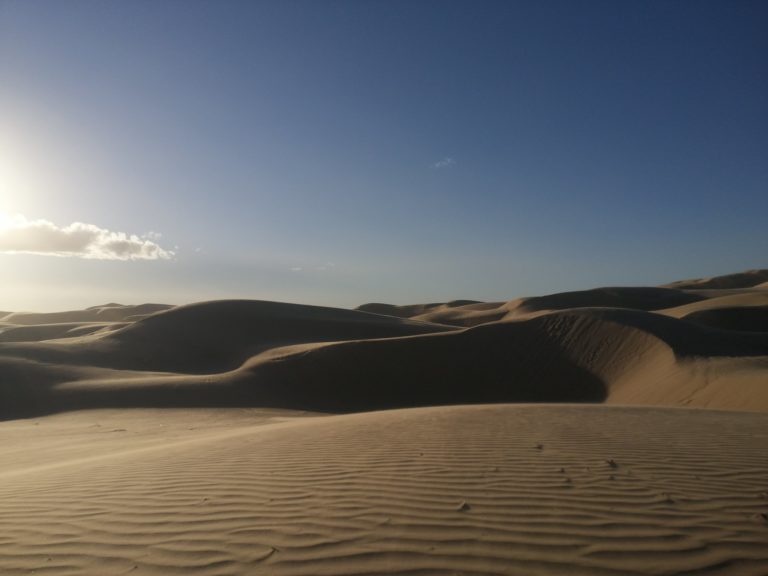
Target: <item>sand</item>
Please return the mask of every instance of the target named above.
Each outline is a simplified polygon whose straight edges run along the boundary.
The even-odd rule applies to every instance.
[[[768,563],[768,458],[768,415],[697,410],[592,406],[499,405],[423,408],[338,416],[276,415],[271,418],[258,411],[135,410],[130,412],[97,410],[0,424],[5,441],[0,452],[0,547],[4,574],[259,574],[291,575],[386,574],[764,574]]]
[[[619,574],[768,574],[768,291],[763,270],[674,284],[664,287],[611,287],[491,303],[465,301],[399,306],[377,303],[350,310],[244,300],[207,302],[184,306],[110,304],[61,313],[0,312],[0,574]]]

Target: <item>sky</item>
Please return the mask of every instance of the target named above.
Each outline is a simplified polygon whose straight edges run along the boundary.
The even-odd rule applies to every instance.
[[[459,299],[495,300],[600,286],[649,285],[768,266],[768,3],[743,1],[451,1],[401,0],[160,1],[0,0],[0,310],[63,310],[117,301],[182,303],[221,298],[249,298],[349,307],[367,302],[416,303]]]

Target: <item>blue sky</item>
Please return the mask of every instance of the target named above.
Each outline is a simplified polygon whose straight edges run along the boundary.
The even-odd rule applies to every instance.
[[[0,309],[62,309],[111,301],[180,303],[214,298],[245,297],[345,306],[376,300],[399,303],[466,298],[495,300],[604,285],[644,285],[768,266],[768,3],[727,1],[486,2],[376,1],[233,2],[157,1],[0,1],[0,228]]]

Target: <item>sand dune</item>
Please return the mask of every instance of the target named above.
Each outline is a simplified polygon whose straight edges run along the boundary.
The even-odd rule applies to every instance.
[[[129,413],[96,411],[0,425],[0,433],[17,441],[0,445],[0,539],[4,574],[196,574],[338,575],[343,574],[568,574],[599,575],[736,574],[761,576],[768,564],[765,480],[768,476],[768,415],[689,410],[593,407],[499,405],[494,406],[427,408],[343,416],[293,418],[285,414],[170,411],[161,416],[155,411]],[[46,448],[47,438],[69,438],[64,454]],[[17,450],[29,447],[18,462]]]
[[[753,308],[768,307],[768,290],[758,289],[751,289],[744,291],[735,291],[730,290],[714,291],[706,291],[704,292],[711,295],[693,303],[660,310],[661,313],[678,318],[685,318],[691,313],[704,310],[715,309],[747,307]]]
[[[365,304],[357,308],[358,310],[427,322],[462,327],[468,327],[503,319],[510,310],[507,302],[481,302],[469,300],[457,300],[445,303],[436,303],[398,306],[394,305],[375,303]]]
[[[299,343],[387,337],[445,331],[448,327],[347,310],[271,302],[232,300],[200,303],[177,307],[155,314],[113,331],[89,337],[45,342],[7,344],[3,349],[6,354],[50,363],[77,364],[132,370],[169,371],[185,373],[216,373],[236,368],[251,356],[275,347]]]
[[[455,307],[451,306],[441,306],[419,315],[413,317],[414,320],[418,320],[460,327],[470,327],[492,322],[496,322],[505,319],[515,307],[514,303],[502,302],[492,302],[490,303],[473,304]]]
[[[120,348],[122,353],[131,348],[133,357],[140,356],[142,364],[153,369],[198,372],[220,371],[237,367],[251,355],[279,346],[301,343],[391,337],[445,331],[445,327],[362,312],[331,308],[257,301],[220,301],[181,306],[164,313],[155,315],[105,337],[101,341]]]
[[[687,321],[715,328],[733,331],[768,332],[768,307],[727,307],[725,308],[715,308],[693,312],[684,317]]]
[[[740,273],[726,275],[707,278],[677,281],[666,285],[665,287],[681,289],[697,289],[712,288],[716,289],[739,288],[744,288],[757,286],[768,281],[768,269],[756,269]]]
[[[456,308],[465,308],[469,306],[478,305],[484,306],[486,303],[470,300],[457,300],[445,303],[433,303],[409,305],[395,305],[380,303],[370,303],[361,305],[356,309],[361,311],[403,318],[411,318],[433,312]]]
[[[521,298],[507,302],[490,303],[459,301],[442,304],[430,304],[407,306],[396,306],[380,304],[364,304],[359,309],[400,317],[458,326],[471,326],[543,312],[590,307],[609,307],[651,311],[680,306],[704,300],[708,297],[691,292],[666,288],[642,287],[615,287],[560,293],[545,296]]]
[[[85,336],[90,334],[110,332],[121,328],[130,324],[130,322],[73,322],[71,323],[64,323],[25,325],[0,324],[0,342],[35,342],[47,340]]]
[[[206,302],[184,306],[108,304],[64,313],[0,313],[0,495],[0,573],[5,574],[464,574],[768,574],[768,292],[759,270],[743,274],[658,287],[604,288],[495,302],[459,301],[401,306],[374,303],[350,310],[246,300]]]
[[[2,415],[47,413],[82,408],[133,406],[254,406],[341,412],[434,405],[494,402],[599,402],[757,410],[768,410],[766,359],[768,355],[768,289],[687,291],[665,288],[606,288],[493,303],[468,301],[400,307],[367,304],[364,308],[381,312],[395,309],[396,315],[259,301],[215,301],[177,307],[105,305],[84,311],[84,316],[111,313],[121,320],[112,323],[74,322],[78,313],[65,313],[68,322],[50,324],[51,315],[11,314],[5,320],[21,319],[21,326],[5,321],[0,339]],[[450,314],[452,325],[420,320]],[[156,312],[131,323],[124,319],[152,309]]]
[[[238,371],[234,381],[248,383],[252,391],[269,390],[264,394],[283,407],[295,407],[336,412],[420,405],[515,401],[584,401],[615,400],[610,394],[632,380],[637,388],[633,403],[672,405],[697,405],[696,396],[673,400],[681,389],[674,386],[689,382],[701,364],[719,358],[754,360],[768,356],[768,334],[726,333],[649,313],[627,310],[593,309],[545,315],[523,321],[489,324],[453,333],[406,338],[339,343],[308,348],[288,349],[284,355],[257,356]],[[667,367],[663,385],[668,389],[667,399],[659,401],[657,388],[644,377],[646,371]],[[763,394],[742,404],[741,409],[768,409],[768,398]],[[737,391],[722,391],[731,409]],[[711,407],[718,406],[708,390],[707,402]]]
[[[0,317],[0,323],[5,323],[17,325],[31,325],[65,323],[134,321],[158,312],[172,308],[170,305],[158,304],[144,304],[136,306],[128,306],[112,303],[105,305],[91,307],[84,310],[48,313],[35,313],[27,312],[7,313]]]
[[[627,287],[614,287],[555,294],[547,296],[525,298],[518,307],[524,311],[559,310],[574,308],[595,307],[629,308],[635,310],[653,311],[686,304],[700,300],[700,296],[687,292],[665,288]]]
[[[651,405],[692,406],[748,410],[768,410],[768,395],[765,389],[768,333],[759,330],[760,317],[749,308],[738,317],[740,331],[650,312],[620,308],[575,308],[522,316],[460,330],[373,314],[268,303],[231,301],[176,308],[111,333],[56,341],[3,344],[7,359],[0,367],[6,375],[3,396],[16,402],[2,407],[1,414],[40,414],[88,407],[217,406],[277,407],[341,413],[418,406],[496,402],[600,402]],[[13,382],[27,382],[26,394],[15,392]],[[746,317],[756,330],[743,330]]]

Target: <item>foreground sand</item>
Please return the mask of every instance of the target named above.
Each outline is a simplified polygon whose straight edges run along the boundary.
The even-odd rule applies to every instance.
[[[716,574],[765,576],[768,563],[768,415],[700,410],[558,405],[492,406],[422,408],[338,416],[315,416],[283,412],[236,410],[183,410],[87,411],[0,424],[0,559],[3,574],[264,574],[287,575],[395,574]]]

